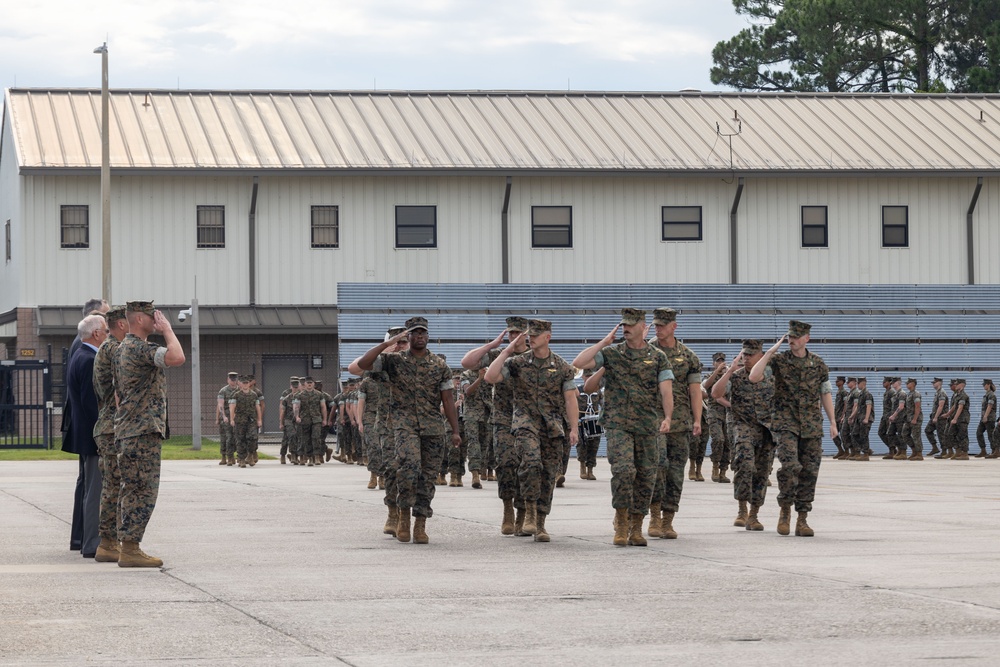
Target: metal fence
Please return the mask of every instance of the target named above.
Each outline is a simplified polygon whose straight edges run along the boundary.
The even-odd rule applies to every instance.
[[[0,449],[38,449],[49,448],[52,443],[52,382],[49,362],[42,360],[28,360],[10,361],[0,361]]]

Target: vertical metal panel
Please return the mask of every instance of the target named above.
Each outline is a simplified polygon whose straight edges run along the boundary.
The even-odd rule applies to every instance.
[[[975,263],[977,285],[1000,285],[1000,178],[983,178],[983,188],[973,218]],[[971,202],[973,187],[968,190],[968,197]]]
[[[13,130],[8,113],[8,108],[4,105],[3,114],[3,135],[0,139],[0,214],[0,230],[9,219],[11,226],[12,258],[8,263],[4,254],[0,268],[0,313],[7,312],[21,304],[21,286],[24,251],[24,219],[22,215],[22,180],[17,176],[16,149]]]
[[[699,283],[728,282],[728,216],[734,185],[715,179],[672,178],[646,176],[568,177],[514,177],[511,195],[510,218],[511,244],[511,281],[515,283]],[[564,205],[573,207],[573,247],[569,249],[537,249],[531,247],[531,206]],[[662,242],[661,207],[666,205],[697,205],[702,207],[703,240],[696,242]]]
[[[500,215],[505,185],[504,177],[329,177],[261,176],[258,203],[258,222],[260,267],[259,302],[263,304],[334,304],[338,282],[441,282],[500,281]],[[437,249],[395,249],[395,205],[435,205],[437,209]],[[310,216],[311,205],[335,205],[339,207],[340,247],[336,249],[311,249]]]
[[[966,278],[965,214],[975,181],[970,178],[803,178],[762,179],[747,177],[744,208],[741,212],[740,259],[741,283],[887,284],[963,284]],[[800,210],[803,205],[828,205],[829,248],[802,248]],[[881,248],[881,217],[883,205],[907,205],[909,217],[909,248]],[[995,257],[1000,247],[992,248]]]

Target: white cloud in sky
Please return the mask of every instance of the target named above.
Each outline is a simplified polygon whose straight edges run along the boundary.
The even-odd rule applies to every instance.
[[[222,0],[114,0],[96,3],[26,1],[6,6],[0,26],[0,84],[38,86],[94,86],[99,65],[91,51],[109,35],[113,86],[172,87],[178,77],[184,87],[319,87],[367,85],[376,76],[413,88],[548,87],[569,77],[595,83],[597,88],[662,88],[662,84],[639,86],[631,82],[661,78],[663,72],[677,72],[680,87],[694,83],[707,89],[711,47],[744,26],[727,0],[706,0],[697,4],[682,0],[513,0],[503,3],[452,0],[347,2],[343,0],[244,0],[239,3]]]

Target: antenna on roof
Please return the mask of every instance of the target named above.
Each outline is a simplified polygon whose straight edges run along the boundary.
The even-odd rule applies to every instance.
[[[732,138],[741,134],[742,130],[742,121],[738,119],[735,109],[734,111],[734,120],[738,120],[738,127],[736,132],[725,133],[721,132],[721,128],[719,122],[716,123],[717,137],[724,137],[728,139],[730,154],[730,169],[733,169],[734,162],[733,155]]]

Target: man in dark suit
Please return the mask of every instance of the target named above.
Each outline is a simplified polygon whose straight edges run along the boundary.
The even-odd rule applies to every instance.
[[[95,556],[100,540],[98,532],[101,488],[100,460],[93,433],[98,416],[98,401],[93,385],[93,366],[98,347],[107,338],[109,331],[103,315],[91,315],[84,318],[77,326],[81,344],[70,361],[66,376],[67,402],[70,407],[70,416],[63,442],[63,450],[79,455],[79,472],[76,489],[71,532],[71,550],[77,539],[82,556],[90,559]]]

